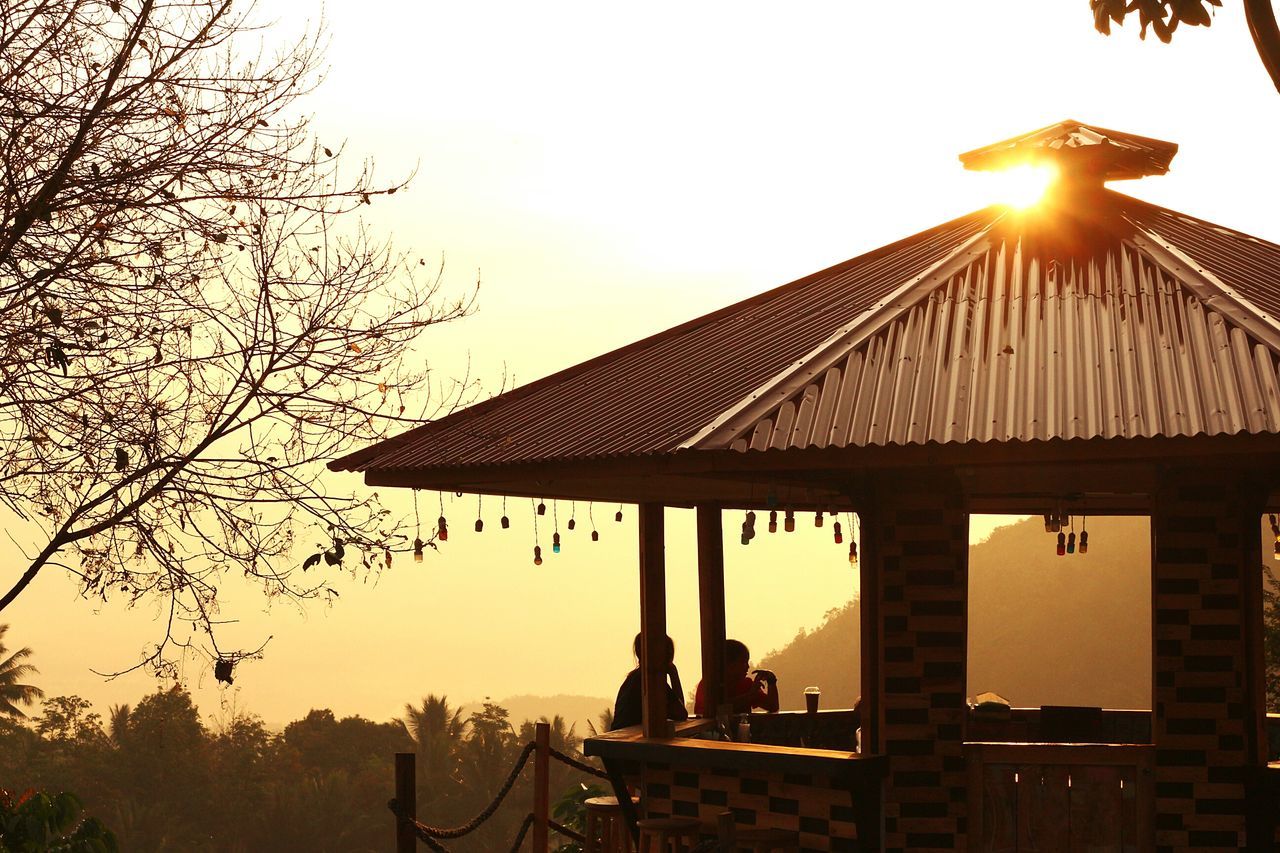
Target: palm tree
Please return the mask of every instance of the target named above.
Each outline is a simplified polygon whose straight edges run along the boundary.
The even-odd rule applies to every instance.
[[[17,706],[17,702],[28,707],[44,696],[43,691],[34,686],[18,682],[30,674],[37,674],[38,670],[34,666],[22,662],[32,656],[32,650],[25,647],[14,652],[5,659],[7,648],[2,641],[9,625],[0,625],[0,716],[5,716],[22,718],[26,716]]]
[[[461,708],[451,707],[445,696],[430,694],[423,698],[420,708],[408,703],[405,707],[406,716],[402,721],[408,733],[415,743],[419,764],[419,805],[426,809],[457,792],[460,754],[466,724]]]

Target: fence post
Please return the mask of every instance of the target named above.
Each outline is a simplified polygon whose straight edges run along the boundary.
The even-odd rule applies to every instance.
[[[409,818],[416,818],[416,753],[395,753],[395,798],[400,811]],[[396,853],[416,853],[416,837],[410,822],[396,817]]]
[[[534,819],[532,849],[534,853],[548,853],[549,837],[548,823],[549,817],[549,744],[550,724],[540,721],[536,726],[534,759],[535,767],[534,799],[533,808]]]

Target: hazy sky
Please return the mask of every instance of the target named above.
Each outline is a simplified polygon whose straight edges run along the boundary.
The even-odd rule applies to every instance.
[[[353,157],[372,156],[387,179],[418,169],[411,188],[370,208],[371,221],[426,258],[445,257],[448,287],[483,281],[478,315],[425,333],[420,352],[439,376],[470,372],[497,389],[504,371],[522,383],[989,203],[992,182],[960,168],[957,153],[1068,117],[1181,143],[1171,174],[1117,188],[1276,241],[1280,235],[1273,204],[1280,102],[1258,62],[1235,3],[1219,13],[1212,30],[1179,30],[1172,46],[1139,42],[1134,24],[1107,39],[1095,34],[1086,2],[732,3],[401,2],[336,0],[325,8],[332,39],[328,81],[308,103],[325,144],[344,141]],[[226,642],[251,645],[272,633],[267,659],[240,669],[234,695],[213,687],[211,674],[193,663],[187,675],[206,711],[229,699],[278,723],[321,706],[383,719],[428,691],[460,700],[520,693],[611,695],[630,662],[629,643],[638,621],[635,508],[616,525],[613,506],[594,508],[602,542],[589,543],[583,505],[562,554],[532,566],[529,502],[511,502],[512,531],[497,530],[498,502],[485,501],[486,532],[471,533],[476,498],[450,499],[451,541],[421,565],[400,561],[375,584],[343,580],[336,606],[269,610],[251,591],[228,589]],[[0,617],[13,625],[7,640],[35,648],[40,684],[51,694],[77,692],[101,704],[133,700],[154,685],[140,674],[104,684],[86,669],[127,666],[156,631],[157,610],[98,610],[75,599],[73,586],[50,573]],[[850,597],[855,583],[843,551],[805,518],[795,535],[728,544],[729,630],[763,654]],[[696,681],[697,633],[692,514],[671,513],[668,538],[670,621],[682,668]],[[314,3],[262,0],[259,11],[290,29],[317,15]],[[433,493],[422,498],[424,519],[439,514]]]

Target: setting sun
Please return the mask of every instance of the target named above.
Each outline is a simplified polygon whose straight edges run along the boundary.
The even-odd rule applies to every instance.
[[[1008,168],[991,174],[994,198],[996,202],[1018,209],[1025,209],[1038,203],[1058,176],[1057,169],[1050,165],[1025,165]]]

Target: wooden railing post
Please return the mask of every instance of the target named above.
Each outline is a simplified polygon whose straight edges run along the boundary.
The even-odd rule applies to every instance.
[[[395,798],[401,813],[410,818],[416,818],[416,753],[396,753],[395,758]],[[416,837],[410,822],[396,817],[396,853],[416,853]]]
[[[533,812],[534,816],[532,849],[534,853],[548,853],[549,837],[549,743],[550,725],[545,722],[538,722],[535,729],[535,745],[534,758],[535,774]]]

